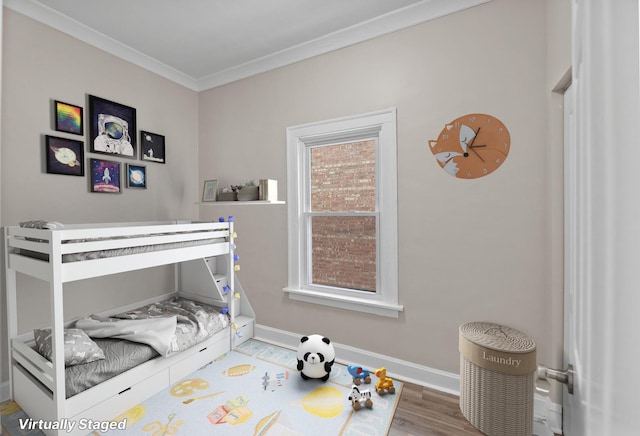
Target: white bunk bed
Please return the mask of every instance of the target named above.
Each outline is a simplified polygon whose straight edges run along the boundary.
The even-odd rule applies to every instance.
[[[181,221],[157,223],[125,223],[64,226],[60,229],[5,227],[7,310],[9,342],[11,398],[19,404],[32,419],[53,421],[90,419],[94,421],[108,421],[211,361],[253,336],[254,313],[234,275],[235,265],[233,221],[228,222],[195,222]],[[196,345],[167,357],[156,357],[88,389],[67,398],[65,384],[64,329],[73,327],[73,322],[65,322],[63,318],[63,286],[68,282],[175,263],[175,293],[119,308],[99,315],[107,316],[175,296],[181,297],[228,310],[229,321],[226,327]],[[17,334],[17,272],[48,282],[50,291],[52,351],[51,362],[34,350],[34,332]],[[46,434],[82,434],[86,432],[68,433],[64,429]]]

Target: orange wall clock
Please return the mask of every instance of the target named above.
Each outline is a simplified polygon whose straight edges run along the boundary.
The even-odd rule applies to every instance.
[[[438,139],[429,141],[430,149],[441,168],[454,177],[465,179],[472,179],[485,176],[493,172],[501,166],[507,158],[510,148],[510,135],[506,126],[498,119],[490,115],[482,114],[468,114],[455,119],[446,125],[439,134]]]

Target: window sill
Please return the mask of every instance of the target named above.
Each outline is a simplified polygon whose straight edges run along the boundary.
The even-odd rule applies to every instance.
[[[404,310],[403,306],[386,302],[355,297],[351,296],[331,295],[314,291],[290,288],[284,288],[283,291],[289,293],[289,298],[295,300],[328,306],[373,314],[383,316],[398,318],[400,312]]]

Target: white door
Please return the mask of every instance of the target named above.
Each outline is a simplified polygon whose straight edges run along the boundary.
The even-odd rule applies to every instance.
[[[564,434],[568,436],[640,436],[640,294],[640,45],[638,0],[573,0],[572,84],[566,96],[565,211],[565,363],[575,366],[575,383],[573,396],[564,391]]]

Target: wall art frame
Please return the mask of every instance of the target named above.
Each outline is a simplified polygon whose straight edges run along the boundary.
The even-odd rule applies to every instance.
[[[166,163],[165,152],[165,136],[145,131],[141,131],[141,135],[140,159],[144,161],[148,161],[165,164]]]
[[[90,192],[118,194],[122,192],[121,185],[121,179],[120,175],[121,171],[121,162],[103,160],[105,159],[90,158]]]
[[[127,186],[128,188],[132,188],[147,189],[147,181],[146,166],[137,165],[133,164],[126,164],[127,172],[126,170]]]
[[[84,117],[83,108],[79,106],[57,100],[54,100],[54,128],[56,131],[68,133],[82,136],[84,133]]]
[[[206,180],[204,183],[203,189],[202,202],[213,202],[217,201],[218,187],[218,179],[214,180]]]
[[[52,174],[56,174],[76,176],[84,176],[84,142],[78,140],[58,137],[49,135],[45,135],[45,152],[46,172]]]
[[[137,158],[137,146],[136,139],[137,135],[136,124],[136,109],[128,106],[95,96],[89,94],[90,140],[90,151],[93,153],[99,153],[115,155],[133,159]]]

